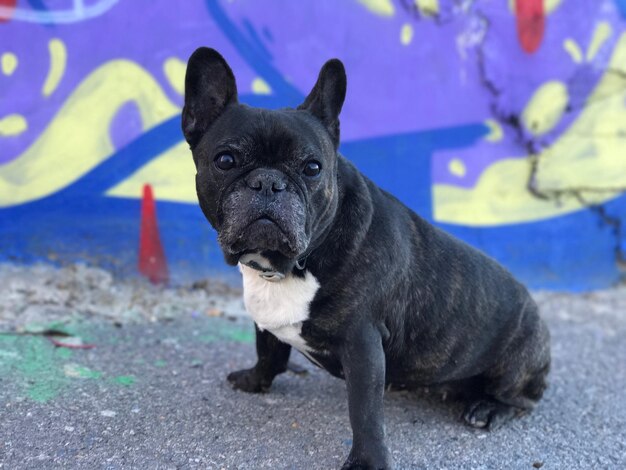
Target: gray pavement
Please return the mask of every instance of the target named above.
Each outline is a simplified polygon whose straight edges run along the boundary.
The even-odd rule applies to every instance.
[[[254,364],[253,324],[239,316],[218,316],[214,310],[197,312],[188,306],[173,316],[135,321],[114,321],[104,317],[77,313],[58,315],[50,329],[66,331],[71,337],[55,337],[55,341],[94,348],[76,349],[55,346],[42,332],[46,328],[15,324],[0,335],[0,469],[66,468],[89,469],[166,469],[225,468],[320,469],[339,468],[350,448],[351,433],[348,419],[344,383],[311,365],[297,352],[293,361],[307,370],[305,374],[286,373],[277,378],[270,394],[252,395],[232,390],[225,380],[227,372]],[[397,468],[460,469],[527,469],[626,468],[626,290],[622,289],[584,295],[536,294],[553,336],[553,369],[545,398],[534,412],[492,433],[467,428],[459,420],[462,404],[445,402],[425,392],[391,392],[386,395],[385,410],[389,445]]]

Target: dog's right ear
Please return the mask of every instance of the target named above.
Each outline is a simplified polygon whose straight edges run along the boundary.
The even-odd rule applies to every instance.
[[[182,129],[186,140],[191,147],[195,146],[210,126],[222,113],[227,105],[238,102],[235,78],[231,69],[225,60],[218,52],[211,48],[201,47],[192,54],[188,61],[185,79],[185,94],[184,107],[182,113]]]

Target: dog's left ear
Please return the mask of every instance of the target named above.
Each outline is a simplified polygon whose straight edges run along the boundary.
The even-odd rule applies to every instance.
[[[333,139],[336,149],[339,143],[340,130],[339,115],[345,98],[347,81],[344,67],[341,61],[337,59],[332,59],[325,63],[321,70],[316,83],[312,90],[303,103],[297,108],[300,110],[307,110],[319,119],[324,125]]]
[[[211,48],[201,47],[192,54],[188,62],[185,79],[185,100],[182,116],[182,129],[186,140],[192,148],[197,144],[203,135],[214,121],[221,115],[227,105],[238,103],[236,82],[232,71],[226,61],[218,52]]]

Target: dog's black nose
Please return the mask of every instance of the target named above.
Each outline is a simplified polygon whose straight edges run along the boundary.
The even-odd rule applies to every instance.
[[[246,183],[249,188],[256,191],[265,191],[269,193],[275,193],[283,191],[287,188],[287,177],[277,170],[255,170],[249,174],[246,179]]]

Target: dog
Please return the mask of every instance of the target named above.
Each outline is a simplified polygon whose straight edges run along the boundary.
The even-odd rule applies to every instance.
[[[340,139],[339,115],[346,95],[346,75],[342,62],[332,58],[322,68],[313,89],[300,106],[272,111],[239,104],[235,76],[219,52],[202,46],[191,55],[186,70],[182,129],[197,168],[196,185],[200,208],[216,232],[227,263],[241,268],[245,306],[255,323],[257,359],[256,366],[227,375],[234,388],[252,393],[267,392],[277,374],[285,372],[292,347],[300,351],[313,363],[346,382],[353,444],[343,468],[387,469],[393,465],[385,440],[382,397],[387,387],[408,388],[436,385],[459,394],[468,403],[462,417],[469,426],[492,429],[514,416],[531,410],[543,394],[550,365],[549,332],[526,288],[494,260],[425,221],[390,194],[378,187],[337,151]]]

